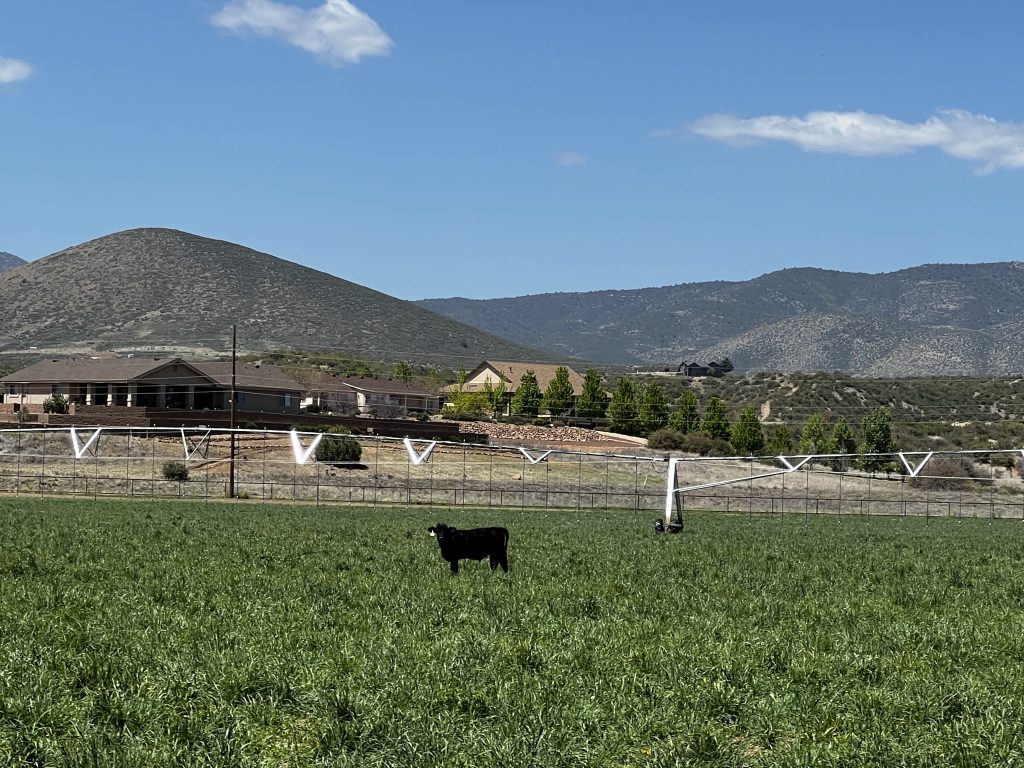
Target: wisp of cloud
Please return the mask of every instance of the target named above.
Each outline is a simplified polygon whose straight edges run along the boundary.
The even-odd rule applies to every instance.
[[[265,36],[278,38],[312,53],[329,64],[356,63],[365,56],[388,55],[394,43],[374,20],[355,7],[349,0],[326,0],[321,6],[307,10],[296,6],[271,0],[233,0],[210,18],[214,26],[236,32],[248,31]]]
[[[711,115],[698,119],[686,127],[688,132],[733,145],[747,145],[765,141],[784,141],[796,144],[808,152],[839,153],[862,156],[897,155],[923,148],[935,148],[951,156],[972,162],[979,173],[986,174],[999,170],[1024,168],[1024,124],[998,121],[993,118],[960,110],[943,110],[921,123],[908,123],[883,115],[860,112],[813,112],[804,117],[770,115],[747,119],[724,114]]]
[[[578,152],[570,150],[557,152],[554,158],[555,164],[561,167],[578,167],[586,165],[588,161],[586,156]]]
[[[0,84],[12,83],[26,79],[32,74],[32,67],[26,62],[11,58],[0,56]]]

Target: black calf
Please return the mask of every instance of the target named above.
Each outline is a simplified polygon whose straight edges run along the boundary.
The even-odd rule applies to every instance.
[[[490,568],[494,570],[500,565],[505,572],[509,571],[507,551],[509,536],[508,529],[501,527],[493,527],[462,530],[440,523],[428,528],[427,532],[437,539],[443,559],[449,562],[453,574],[458,573],[460,559],[471,559],[479,561],[485,557],[489,558]]]

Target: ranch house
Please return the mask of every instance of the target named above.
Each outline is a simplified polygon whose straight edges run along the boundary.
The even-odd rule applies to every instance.
[[[340,414],[353,414],[386,418],[396,418],[420,413],[435,414],[440,410],[440,396],[421,387],[395,380],[366,377],[347,377],[329,374],[322,374],[314,379],[307,387],[307,395],[302,403],[303,407]]]
[[[124,358],[71,358],[46,360],[17,371],[1,379],[3,399],[0,409],[7,413],[42,413],[45,400],[58,393],[66,397],[71,407],[79,411],[96,408],[192,410],[224,410],[230,408],[231,362],[187,362],[179,358],[128,357]],[[302,394],[301,386],[272,365],[236,364],[237,410],[288,413],[298,413]]]

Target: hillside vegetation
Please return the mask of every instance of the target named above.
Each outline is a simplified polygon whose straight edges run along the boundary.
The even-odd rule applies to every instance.
[[[583,359],[613,363],[679,364],[683,359],[711,360],[729,356],[740,371],[774,370],[791,371],[835,370],[869,376],[1013,374],[1024,369],[1024,319],[1024,262],[963,265],[926,265],[887,274],[860,274],[810,268],[786,269],[743,282],[708,282],[632,290],[547,294],[488,300],[435,299],[418,302],[421,306],[519,342],[527,341]]]
[[[170,352],[190,355],[220,353],[230,349],[230,327],[237,323],[239,350],[259,351],[283,347],[340,350],[357,357],[381,360],[403,359],[448,365],[474,364],[484,357],[511,359],[551,359],[548,355],[502,339],[369,288],[239,245],[167,229],[136,229],[99,238],[0,274],[0,352],[90,353],[95,351]]]
[[[702,410],[713,396],[724,400],[732,420],[744,407],[754,407],[767,434],[774,426],[784,425],[796,436],[813,414],[820,414],[828,426],[844,417],[857,429],[864,417],[881,407],[890,409],[897,446],[907,450],[1018,448],[1024,445],[1024,379],[952,377],[867,379],[832,373],[799,374],[757,373],[748,375],[688,380],[674,377],[643,377],[645,381],[660,383],[673,403],[687,387],[697,394]]]

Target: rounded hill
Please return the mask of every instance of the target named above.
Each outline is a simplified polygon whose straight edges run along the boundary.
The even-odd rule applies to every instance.
[[[363,358],[457,365],[487,357],[540,359],[548,356],[364,286],[239,245],[170,229],[134,229],[105,236],[59,252],[0,275],[0,303],[6,308],[0,319],[0,352],[171,351],[198,354],[223,352],[230,347],[230,326],[237,325],[239,350],[254,351],[283,348],[335,350]]]

